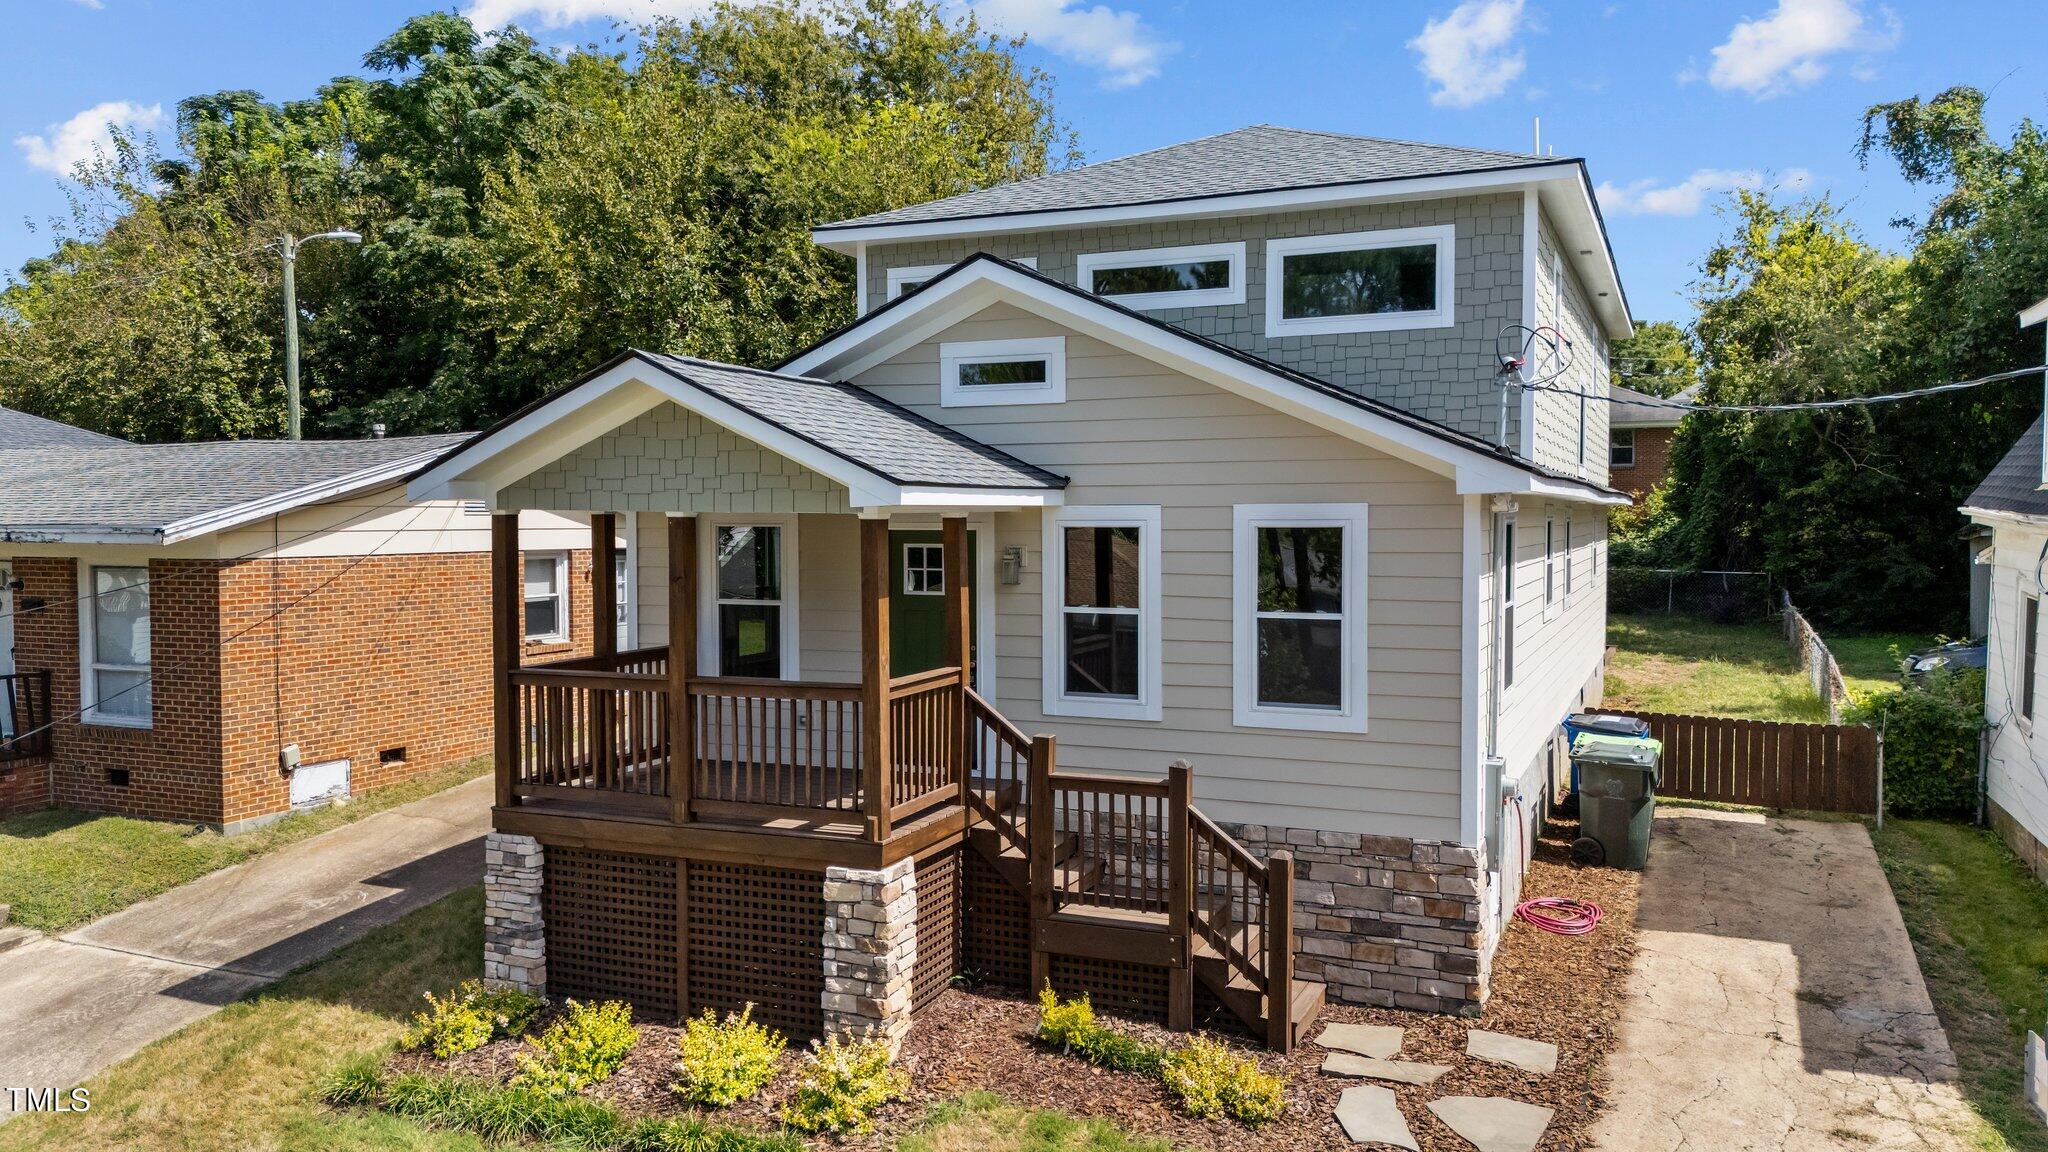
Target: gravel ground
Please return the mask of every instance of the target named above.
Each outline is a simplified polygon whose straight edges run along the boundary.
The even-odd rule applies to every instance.
[[[1320,1020],[1392,1024],[1408,1030],[1399,1059],[1450,1065],[1453,1070],[1429,1087],[1391,1085],[1424,1152],[1469,1152],[1469,1146],[1425,1109],[1429,1099],[1455,1095],[1502,1095],[1556,1110],[1541,1149],[1580,1148],[1608,1084],[1602,1061],[1611,1049],[1633,948],[1638,873],[1573,867],[1567,850],[1577,825],[1560,821],[1539,844],[1524,896],[1570,896],[1599,902],[1607,916],[1589,938],[1559,938],[1515,921],[1495,957],[1492,997],[1482,1015],[1467,1018],[1333,1005]],[[850,1146],[884,1149],[932,1103],[973,1090],[989,1090],[1021,1104],[1110,1118],[1136,1130],[1192,1148],[1326,1151],[1351,1146],[1332,1116],[1340,1091],[1358,1081],[1320,1073],[1324,1050],[1311,1041],[1283,1061],[1267,1057],[1263,1063],[1288,1077],[1288,1109],[1279,1121],[1255,1132],[1227,1121],[1201,1122],[1181,1116],[1159,1084],[1138,1076],[1107,1072],[1035,1045],[1036,1003],[1011,994],[953,989],[920,1014],[902,1053],[913,1074],[912,1097],[886,1110],[875,1135]],[[620,1072],[592,1093],[631,1113],[667,1115],[689,1112],[668,1090],[678,1028],[643,1023],[640,1042]],[[1547,1077],[1470,1059],[1464,1055],[1466,1032],[1478,1027],[1558,1044],[1559,1069]],[[393,1065],[504,1080],[513,1072],[514,1042],[500,1042],[448,1061],[400,1055]],[[764,1093],[708,1119],[765,1128],[794,1087],[796,1059],[792,1058]],[[1118,1027],[1156,1042],[1173,1043],[1177,1035],[1153,1024],[1117,1021]]]

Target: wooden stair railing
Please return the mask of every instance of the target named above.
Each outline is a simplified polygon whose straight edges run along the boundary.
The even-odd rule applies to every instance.
[[[49,758],[51,751],[51,696],[52,674],[48,669],[0,675],[0,717],[7,721],[0,729],[0,763]]]

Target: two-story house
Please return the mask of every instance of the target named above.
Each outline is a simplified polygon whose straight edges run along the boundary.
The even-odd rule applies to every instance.
[[[1607,405],[1593,396],[1512,387],[1525,378],[1604,394],[1608,344],[1632,326],[1583,162],[1261,126],[816,229],[857,267],[858,319],[772,370],[631,351],[447,454],[412,483],[413,497],[485,500],[507,533],[522,509],[631,517],[629,567],[669,589],[636,602],[638,649],[564,667],[518,668],[500,645],[500,783],[491,877],[490,977],[692,1011],[777,994],[773,1020],[801,1031],[901,1022],[960,969],[1035,987],[1046,979],[1183,1023],[1220,1004],[1282,1044],[1320,997],[1451,1011],[1478,1005],[1544,802],[1560,719],[1600,695],[1605,614],[1604,510],[1627,499],[1607,486]],[[514,625],[509,567],[500,575],[502,627]]]

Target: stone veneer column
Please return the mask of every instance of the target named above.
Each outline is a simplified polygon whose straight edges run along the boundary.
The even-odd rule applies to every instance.
[[[542,896],[545,849],[532,837],[493,832],[486,839],[484,983],[489,988],[512,987],[538,996],[545,994],[547,981]]]
[[[823,945],[825,989],[821,999],[826,1035],[855,1035],[871,1032],[887,1039],[893,1051],[910,1026],[917,947],[917,899],[914,861],[906,859],[881,870],[827,868],[823,890],[825,910]]]

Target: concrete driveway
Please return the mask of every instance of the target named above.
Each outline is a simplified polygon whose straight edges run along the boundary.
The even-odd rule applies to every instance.
[[[1862,825],[1778,819],[1752,814],[1669,808],[1659,810],[1639,907],[1639,946],[1612,1071],[1610,1110],[1595,1130],[1595,1147],[1633,1152],[1842,1149],[1968,1149],[1978,1122],[1960,1097],[1953,1054],[1933,1009],[1894,899]]]
[[[31,941],[0,958],[0,1087],[70,1088],[142,1047],[460,887],[480,882],[493,787],[487,777],[353,823],[270,854],[214,873],[59,937]],[[0,1122],[7,1118],[10,1093],[0,1092]]]

